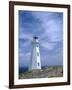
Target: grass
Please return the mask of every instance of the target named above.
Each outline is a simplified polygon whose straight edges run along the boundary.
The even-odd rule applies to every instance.
[[[48,78],[59,77],[63,77],[63,66],[50,66],[48,67],[44,67],[40,70],[35,70],[29,71],[19,74],[19,79],[23,79],[36,78]]]

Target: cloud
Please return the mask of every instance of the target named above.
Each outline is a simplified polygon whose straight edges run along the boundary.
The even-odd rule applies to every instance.
[[[39,46],[41,46],[46,49],[49,50],[53,50],[55,45],[57,44],[53,43],[43,42],[39,44],[41,45]]]
[[[31,50],[32,46],[31,41],[32,43],[33,36],[38,36],[39,38],[40,50],[41,48],[40,52],[41,50],[41,57],[42,65],[44,64],[45,66],[44,61],[45,59],[45,62],[49,64],[49,63],[56,64],[56,61],[59,60],[60,64],[64,63],[62,61],[62,52],[61,52],[63,45],[62,46],[63,38],[63,13],[53,12],[40,12],[34,11],[36,12],[32,11],[20,11],[19,14],[19,47],[20,61],[20,65],[27,65],[28,67],[29,63]],[[54,61],[53,63],[51,62]],[[60,57],[59,55],[60,53]]]
[[[63,54],[60,50],[60,52],[55,54],[55,55],[48,54],[48,53],[44,55],[45,54],[41,55],[44,57],[41,57],[41,60],[42,66],[46,66],[55,65],[63,65]]]
[[[48,13],[44,12],[46,13],[38,12],[32,12],[32,15],[36,18],[41,21],[41,23],[40,27],[44,29],[44,31],[40,37],[39,35],[40,39],[42,39],[46,37],[47,39],[47,35],[50,40],[51,41],[61,41],[62,39],[62,27],[63,29],[62,23],[63,25],[62,17],[62,13],[51,13],[53,12]],[[59,16],[60,14],[60,18]],[[59,33],[59,34],[58,35],[58,33]]]
[[[19,56],[19,66],[22,67],[28,67],[30,62],[31,57],[31,53],[29,52],[25,53],[20,53]]]
[[[21,33],[19,37],[19,39],[25,39],[30,41],[31,40],[32,40],[33,35],[29,33]]]

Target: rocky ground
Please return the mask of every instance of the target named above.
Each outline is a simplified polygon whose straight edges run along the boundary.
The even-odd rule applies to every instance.
[[[58,77],[62,77],[63,75],[63,67],[61,66],[52,66],[48,67],[45,67],[40,70],[35,70],[29,71],[22,73],[19,75],[19,79],[23,79],[36,78],[49,78]]]

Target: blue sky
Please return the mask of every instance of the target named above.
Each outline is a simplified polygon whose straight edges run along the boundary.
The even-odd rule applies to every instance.
[[[32,43],[33,36],[37,36],[39,38],[40,50],[41,58],[41,62],[42,66],[55,65],[63,65],[63,13],[59,12],[53,12],[37,11],[21,11],[20,9],[19,14],[19,65],[20,67],[29,66],[29,64],[31,57],[30,59],[31,55],[31,50],[32,46],[31,41]]]

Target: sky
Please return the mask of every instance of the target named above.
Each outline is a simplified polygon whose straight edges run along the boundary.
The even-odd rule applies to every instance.
[[[30,62],[31,58],[32,41],[34,36],[37,36],[39,39],[40,51],[41,61],[41,65],[43,66],[58,65],[63,65],[63,13],[59,12],[38,11],[26,11],[20,10],[19,13],[19,66],[22,67],[29,67]]]

